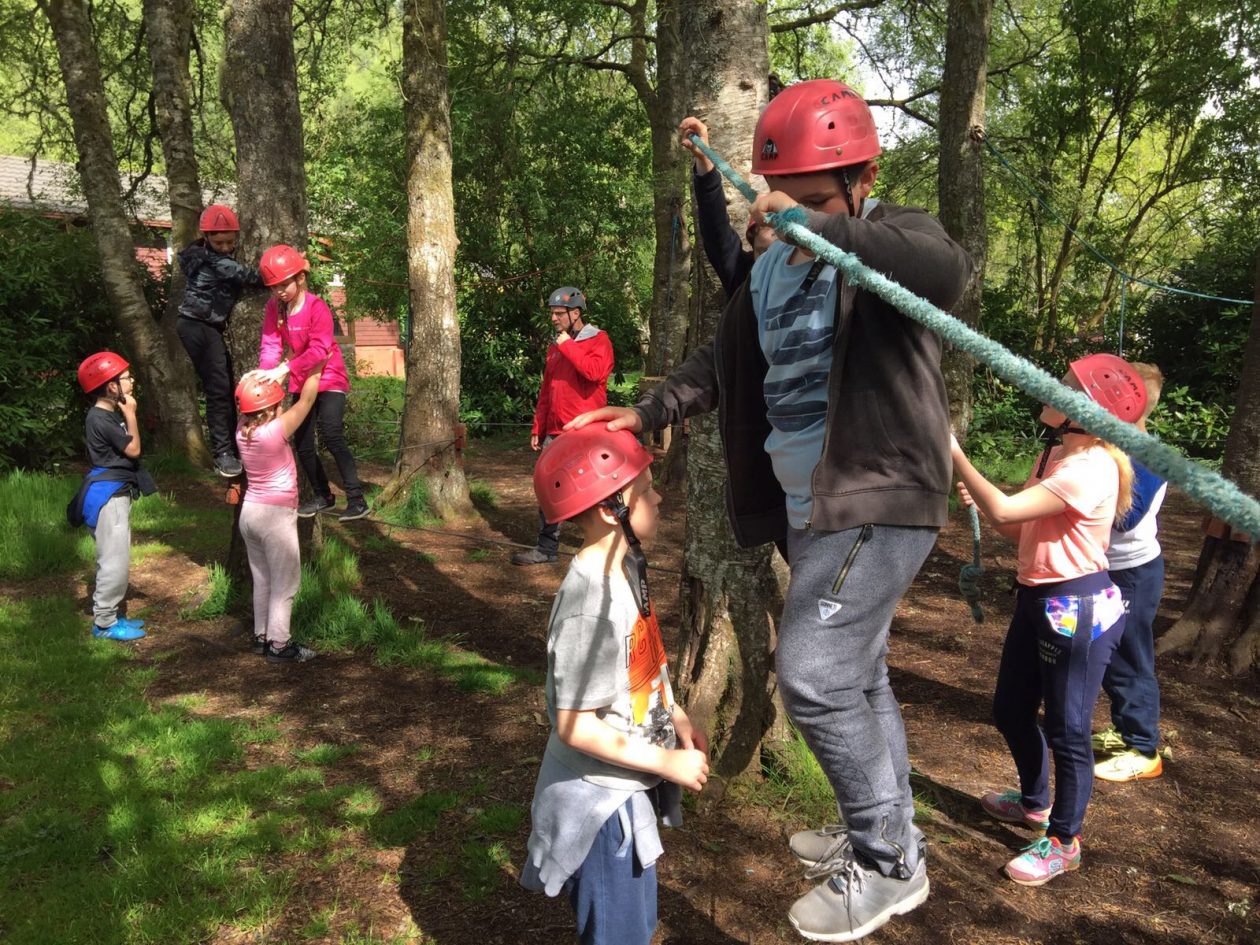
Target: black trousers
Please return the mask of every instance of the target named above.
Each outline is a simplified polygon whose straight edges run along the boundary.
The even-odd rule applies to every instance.
[[[338,391],[326,391],[318,394],[313,408],[296,432],[294,438],[298,460],[317,495],[332,498],[329,481],[316,449],[316,424],[323,447],[331,453],[341,476],[347,500],[362,498],[363,489],[357,475],[357,466],[344,437],[344,419],[348,395]]]
[[[195,368],[204,392],[206,407],[206,419],[212,452],[216,457],[226,453],[236,454],[234,437],[236,422],[234,394],[234,375],[231,357],[220,328],[194,319],[179,317],[176,326],[177,333]]]

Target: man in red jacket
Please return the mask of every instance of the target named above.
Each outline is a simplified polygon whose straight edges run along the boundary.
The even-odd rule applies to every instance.
[[[531,449],[538,451],[563,429],[565,424],[580,414],[607,405],[606,382],[614,364],[614,353],[608,334],[585,321],[586,298],[579,288],[565,286],[554,291],[548,299],[552,324],[557,333],[555,341],[549,346],[530,438]],[[516,565],[531,565],[557,561],[559,524],[548,524],[540,509],[540,528],[536,548],[513,554],[511,560]]]

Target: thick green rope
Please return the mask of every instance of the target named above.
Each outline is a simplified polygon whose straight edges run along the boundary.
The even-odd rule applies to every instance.
[[[980,604],[979,578],[985,572],[981,563],[980,522],[977,508],[973,505],[968,507],[969,519],[972,536],[972,562],[964,565],[960,568],[959,583],[960,592],[969,605],[974,621],[978,624],[983,623],[984,617]]]
[[[1190,461],[1174,449],[1110,414],[1082,393],[1065,387],[1054,377],[862,263],[858,257],[835,246],[805,227],[806,213],[800,206],[767,217],[776,232],[839,269],[850,283],[872,293],[986,365],[997,375],[1041,402],[1050,405],[1106,441],[1114,444],[1149,469],[1176,485],[1236,529],[1260,541],[1260,504],[1218,473]],[[758,194],[735,170],[694,134],[690,139],[751,202]]]

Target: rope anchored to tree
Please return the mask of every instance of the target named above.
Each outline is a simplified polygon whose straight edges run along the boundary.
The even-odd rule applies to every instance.
[[[768,215],[768,221],[777,233],[836,267],[851,284],[870,292],[988,366],[995,374],[1041,402],[1050,405],[1176,485],[1223,520],[1255,540],[1260,539],[1260,504],[1218,473],[1190,461],[1174,449],[1105,411],[1082,393],[1067,388],[1048,373],[891,280],[866,266],[858,257],[831,244],[807,228],[805,211],[799,207]],[[690,139],[751,202],[758,194],[732,167],[694,134]]]

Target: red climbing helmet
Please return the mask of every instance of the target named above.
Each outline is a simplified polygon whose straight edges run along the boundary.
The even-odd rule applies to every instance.
[[[220,204],[212,204],[203,211],[199,220],[199,228],[203,233],[236,231],[240,230],[238,218],[230,207]]]
[[[116,353],[107,351],[92,354],[80,364],[77,374],[79,383],[85,393],[91,393],[122,374],[129,369],[129,363]]]
[[[280,384],[273,380],[251,376],[247,376],[241,380],[236,389],[235,396],[239,411],[244,414],[260,411],[281,402],[284,397],[284,391]]]
[[[542,513],[550,525],[572,518],[629,486],[639,474],[651,464],[653,458],[629,430],[610,432],[601,421],[561,434],[545,447],[534,469],[534,488]]]
[[[309,271],[310,267],[304,255],[293,247],[283,244],[279,244],[266,249],[261,257],[260,268],[263,283],[268,286],[277,285],[301,272]]]
[[[1090,355],[1070,363],[1069,368],[1088,396],[1102,407],[1120,419],[1132,423],[1140,419],[1147,405],[1147,394],[1144,382],[1129,363],[1115,355],[1099,353]]]
[[[870,161],[881,153],[877,130],[869,107],[860,95],[843,83],[828,78],[801,82],[785,88],[771,100],[759,118],[754,135],[752,173],[777,176],[816,172]]]

